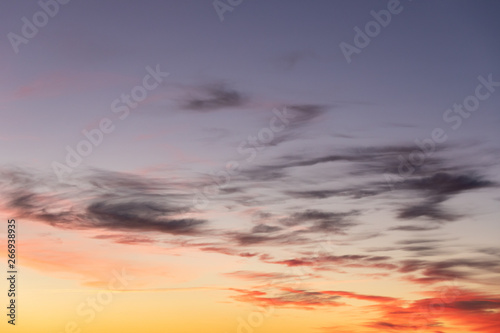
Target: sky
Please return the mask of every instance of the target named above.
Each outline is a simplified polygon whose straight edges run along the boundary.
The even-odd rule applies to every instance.
[[[0,69],[0,215],[4,222],[0,237],[2,268],[7,277],[8,220],[16,220],[16,325],[3,312],[2,332],[187,332],[266,333],[274,332],[349,333],[399,332],[444,333],[497,333],[500,328],[500,248],[498,244],[500,208],[500,81],[499,4],[494,1],[375,0],[371,1],[158,0],[132,1],[29,0],[2,2],[0,13]],[[8,281],[2,278],[2,308],[10,303]]]

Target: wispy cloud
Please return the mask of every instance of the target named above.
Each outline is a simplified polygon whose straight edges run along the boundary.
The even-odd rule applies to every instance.
[[[63,229],[97,229],[144,232],[153,231],[170,234],[193,235],[208,231],[200,229],[209,222],[207,220],[185,217],[190,210],[188,202],[189,196],[176,189],[174,184],[158,180],[150,179],[136,175],[95,170],[90,173],[79,178],[75,184],[60,184],[52,177],[40,173],[36,174],[23,170],[3,170],[1,182],[5,199],[3,203],[6,208],[14,210],[18,216],[40,221]]]
[[[229,87],[225,84],[219,83],[214,83],[199,87],[198,89],[190,92],[181,103],[181,109],[203,112],[217,111],[221,109],[230,108],[235,108],[243,106],[247,103],[248,98],[238,91]]]

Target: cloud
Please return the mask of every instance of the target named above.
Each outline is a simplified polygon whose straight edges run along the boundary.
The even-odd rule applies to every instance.
[[[444,172],[440,172],[431,176],[418,178],[410,179],[402,185],[402,189],[420,192],[422,196],[428,198],[424,202],[414,205],[407,206],[399,210],[398,217],[402,219],[412,219],[421,217],[425,217],[431,220],[452,221],[459,219],[460,215],[447,212],[439,205],[451,197],[466,191],[470,191],[479,189],[488,188],[495,186],[494,182],[486,180],[482,177],[474,174],[453,174]]]
[[[328,108],[327,106],[315,104],[295,104],[287,107],[288,110],[291,110],[294,117],[291,121],[292,125],[295,127],[308,123],[326,112]]]
[[[49,224],[56,227],[67,229],[97,229],[140,232],[157,232],[175,235],[196,235],[203,234],[208,231],[202,228],[208,221],[185,216],[191,211],[187,203],[189,196],[175,191],[175,187],[167,182],[124,173],[94,170],[77,178],[75,185],[59,183],[54,177],[18,169],[16,170],[3,170],[0,180],[4,198],[3,207],[15,211],[16,216],[27,218]]]
[[[388,192],[382,188],[377,189],[355,188],[343,188],[345,189],[329,190],[320,190],[298,191],[290,191],[284,192],[287,194],[295,198],[302,199],[326,199],[332,197],[339,197],[343,196],[350,197],[354,199],[358,199],[366,197],[373,196],[383,193]]]
[[[282,228],[280,227],[267,225],[263,224],[260,224],[253,227],[252,232],[255,233],[271,233],[276,232],[282,230]]]
[[[500,248],[496,247],[489,247],[487,248],[482,248],[477,251],[480,253],[482,253],[494,256],[500,257]]]
[[[343,291],[323,291],[322,293],[339,296],[349,298],[373,302],[381,303],[394,302],[398,300],[398,299],[391,297],[382,296],[370,295],[365,295],[351,292]]]
[[[256,233],[250,232],[251,233],[239,232],[227,232],[226,235],[232,243],[236,243],[237,246],[251,246],[258,245],[265,246],[294,245],[305,244],[309,242],[308,239],[292,233],[288,233],[273,235],[271,236],[260,233]]]
[[[344,149],[334,154],[325,154],[318,156],[306,156],[290,155],[282,157],[280,161],[271,165],[261,166],[253,170],[253,175],[264,174],[273,174],[276,178],[285,179],[291,170],[305,169],[315,167],[317,171],[321,167],[340,172],[340,177],[352,177],[356,179],[356,183],[344,187],[340,181],[335,187],[325,185],[317,186],[325,181],[308,173],[308,183],[316,184],[313,189],[303,185],[300,190],[288,189],[281,192],[287,196],[297,199],[315,200],[335,197],[353,199],[362,199],[368,197],[377,197],[374,199],[383,199],[382,194],[389,194],[397,192],[404,193],[415,197],[417,204],[411,204],[395,202],[400,207],[396,209],[398,219],[406,220],[423,218],[429,221],[445,222],[460,219],[463,215],[451,212],[445,209],[442,204],[451,198],[464,193],[499,186],[493,181],[489,180],[482,176],[477,171],[480,167],[454,165],[443,157],[444,149],[453,149],[449,146],[437,148],[432,156],[426,158],[425,163],[404,179],[390,184],[382,175],[391,175],[395,177],[400,177],[400,157],[405,156],[415,151],[415,147],[410,145],[401,145],[351,149]],[[430,226],[420,229],[404,227],[395,230],[419,231],[428,230]],[[348,165],[347,171],[339,167]],[[318,173],[324,177],[325,173]]]
[[[480,311],[500,309],[500,298],[496,299],[480,300],[475,300],[459,301],[452,303],[447,306],[455,309],[467,311]]]
[[[445,246],[442,244],[448,240],[444,239],[433,239],[431,238],[427,239],[418,238],[414,239],[403,240],[395,243],[398,245],[405,245],[399,248],[408,251],[425,251],[432,250],[437,252]]]
[[[399,226],[390,228],[389,230],[408,231],[419,231],[417,232],[424,231],[430,231],[439,229],[439,226],[421,226],[411,225],[407,225],[405,226]]]
[[[349,164],[348,172],[343,172],[343,177],[355,176],[358,180],[363,176],[376,176],[378,180],[372,180],[355,185],[333,188],[309,189],[305,188],[300,190],[286,190],[282,193],[293,198],[306,199],[324,199],[337,196],[360,198],[389,192],[391,189],[381,176],[385,172],[398,173],[398,155],[408,153],[414,150],[414,146],[387,146],[374,148],[356,148],[344,149],[334,154],[328,153],[317,156],[297,155],[286,155],[279,158],[276,162],[252,167],[242,173],[249,181],[258,180],[284,180],[291,171],[298,171],[313,167],[335,168],[335,164],[342,165]],[[300,124],[311,120],[324,112],[324,107],[316,106],[296,106],[291,110],[300,110],[296,117]],[[314,174],[308,173],[308,184],[317,179]],[[427,166],[434,164],[439,164],[437,157],[428,161]],[[325,180],[319,178],[320,182]]]
[[[153,238],[144,236],[140,236],[124,234],[114,235],[116,234],[101,234],[103,235],[98,235],[93,238],[98,239],[110,239],[119,244],[135,245],[146,244],[152,244],[156,242]]]
[[[157,203],[147,202],[139,202],[131,200],[126,200],[122,202],[94,202],[88,205],[86,209],[86,221],[85,226],[95,228],[104,228],[110,230],[155,231],[172,234],[182,234],[186,235],[199,233],[199,227],[208,222],[204,220],[184,218],[173,218],[168,215],[179,213],[179,209],[171,209],[165,206],[161,206]]]
[[[201,246],[197,244],[193,246],[198,246],[201,251],[208,252],[220,253],[221,254],[233,256],[238,256],[242,257],[249,258],[259,255],[259,253],[253,252],[241,252],[235,249],[228,247],[212,245],[213,246]]]
[[[368,254],[353,254],[335,255],[321,252],[314,255],[310,253],[306,255],[283,259],[267,258],[260,259],[266,263],[283,265],[287,267],[309,267],[316,271],[329,271],[341,273],[347,273],[343,270],[362,269],[368,269],[377,271],[390,272],[392,277],[405,281],[421,285],[429,285],[441,282],[458,280],[467,281],[472,283],[493,277],[500,272],[500,265],[497,260],[486,257],[440,260],[407,259],[397,260],[389,256],[375,256]],[[442,247],[438,245],[441,240],[430,240],[426,243],[411,243],[424,240],[416,240],[400,243],[395,247],[384,250],[397,250],[409,252],[418,252],[420,258],[427,254],[435,256]]]
[[[341,302],[342,298],[360,300],[378,303],[389,303],[396,302],[397,299],[390,297],[371,295],[366,295],[345,291],[313,291],[280,286],[275,284],[274,288],[268,289],[264,291],[236,289],[229,289],[241,293],[233,298],[238,301],[250,303],[262,306],[272,306],[298,308],[308,310],[312,310],[319,307],[331,307],[346,306],[346,303]]]
[[[309,209],[302,212],[297,212],[292,214],[288,217],[280,220],[281,224],[288,227],[295,226],[305,226],[305,229],[301,230],[301,232],[330,232],[340,234],[345,234],[347,229],[348,229],[358,224],[356,224],[348,218],[359,215],[359,211],[353,211],[340,213],[334,212],[327,212]]]
[[[482,177],[476,174],[456,174],[445,172],[439,172],[430,176],[408,180],[403,186],[409,189],[423,191],[435,196],[447,196],[456,194],[467,191],[492,187],[496,183],[486,180]]]
[[[282,226],[266,224],[259,224],[255,226],[248,232],[240,231],[228,231],[225,235],[231,243],[235,243],[238,246],[251,246],[255,245],[268,246],[303,245],[313,241],[306,236],[315,233],[331,233],[344,235],[349,228],[357,224],[350,221],[350,217],[358,215],[357,211],[341,213],[327,212],[316,210],[304,210],[306,211],[292,213],[288,217],[278,219],[274,221]]]
[[[246,271],[240,271],[242,270],[233,272],[224,273],[225,276],[232,277],[245,280],[256,281],[267,281],[267,282],[275,280],[284,280],[289,279],[298,278],[299,276],[291,274],[279,273],[262,272]]]
[[[453,287],[447,287],[427,292],[428,297],[414,300],[409,300],[377,295],[368,295],[345,291],[335,291],[329,290],[315,291],[286,287],[275,285],[274,288],[268,288],[261,290],[228,289],[240,294],[232,297],[236,300],[261,306],[268,306],[312,310],[325,307],[335,308],[341,306],[349,306],[343,300],[352,299],[365,301],[373,303],[369,305],[360,305],[359,311],[368,311],[373,314],[374,320],[361,325],[379,330],[391,330],[403,332],[412,332],[416,330],[431,333],[450,331],[459,326],[462,330],[487,333],[496,333],[500,323],[499,308],[500,310],[500,295],[476,292]]]
[[[241,293],[233,298],[238,301],[255,304],[261,306],[273,306],[297,308],[308,310],[312,310],[318,307],[326,307],[341,306],[345,304],[339,302],[340,296],[326,294],[319,292],[289,289],[279,289],[273,294],[261,291],[257,291],[238,289],[229,289]]]
[[[321,253],[316,256],[307,256],[290,259],[265,261],[269,263],[285,265],[289,267],[306,266],[313,267],[319,270],[325,270],[336,269],[340,267],[347,268],[370,268],[388,270],[394,270],[398,269],[398,265],[392,263],[391,258],[386,256],[354,255],[332,255],[324,253]]]
[[[403,219],[413,219],[421,217],[425,217],[431,220],[448,221],[453,221],[459,218],[460,215],[450,213],[445,211],[439,206],[439,202],[428,201],[423,203],[415,205],[405,207],[399,210],[398,218]]]
[[[240,107],[245,105],[248,99],[241,93],[236,90],[230,88],[224,84],[209,84],[198,89],[184,100],[182,103],[182,109],[204,112],[216,111],[221,109],[228,108]]]
[[[386,330],[388,329],[402,331],[400,330],[411,331],[416,330],[420,328],[420,327],[415,325],[401,324],[395,324],[387,322],[379,321],[381,322],[376,322],[368,326],[379,329]],[[430,324],[425,326],[430,327]]]
[[[419,276],[413,275],[406,276],[406,280],[421,284],[430,284],[445,281],[457,280],[458,279],[472,282],[478,278],[478,277],[497,274],[500,272],[500,265],[498,261],[489,259],[476,258],[474,259],[452,259],[436,261],[412,260],[403,260],[398,270],[403,273],[420,273]]]
[[[481,293],[452,287],[448,287],[440,290],[428,292],[429,297],[412,301],[402,301],[397,303],[377,304],[373,308],[378,310],[380,314],[379,318],[365,325],[377,329],[390,329],[403,332],[412,332],[416,330],[429,333],[453,331],[457,326],[464,331],[471,332],[496,333],[500,324],[500,316],[498,310],[500,306],[500,298],[498,294]]]

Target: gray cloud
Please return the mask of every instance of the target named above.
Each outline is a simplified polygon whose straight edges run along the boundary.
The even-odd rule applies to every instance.
[[[188,97],[182,102],[182,108],[188,110],[208,112],[211,111],[216,111],[224,108],[235,107],[239,107],[245,105],[248,99],[241,93],[236,90],[230,88],[224,84],[209,84],[211,85],[206,85],[200,88],[195,94]]]
[[[263,224],[258,224],[260,225],[256,225],[252,230],[253,233],[271,233],[282,230],[282,228],[276,226],[272,226]]]
[[[359,215],[359,211],[341,212],[343,213],[333,212],[327,212],[309,209],[302,212],[297,212],[292,214],[288,217],[280,220],[280,223],[285,226],[302,226],[306,228],[300,232],[330,232],[340,234],[345,234],[348,229],[358,224],[350,220],[350,218]]]
[[[3,175],[13,176],[8,179],[1,177],[1,182],[4,199],[3,205],[16,211],[18,216],[40,221],[58,227],[68,229],[85,229],[90,228],[123,231],[148,232],[152,231],[176,235],[194,235],[208,232],[201,228],[209,222],[205,220],[188,218],[184,217],[190,210],[188,203],[191,197],[181,193],[175,193],[168,183],[157,180],[124,173],[95,170],[78,178],[77,183],[73,184],[65,184],[57,182],[55,178],[39,173],[33,173],[21,169],[16,170],[4,170]]]

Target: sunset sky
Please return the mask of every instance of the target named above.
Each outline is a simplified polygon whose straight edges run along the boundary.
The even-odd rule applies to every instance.
[[[3,1],[0,7],[0,69],[0,212],[4,223],[0,237],[3,276],[7,275],[7,220],[16,219],[18,270],[16,326],[7,323],[8,285],[4,277],[1,284],[2,331],[24,333],[100,332],[329,333],[419,332],[424,333],[500,333],[500,42],[500,4],[496,1],[375,0],[371,1],[293,0],[147,0],[143,1],[93,0]]]

